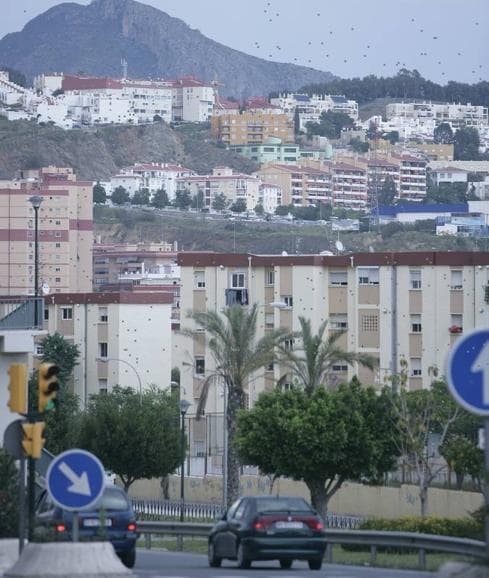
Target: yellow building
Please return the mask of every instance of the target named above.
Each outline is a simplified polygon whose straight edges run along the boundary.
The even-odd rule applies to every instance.
[[[280,139],[285,143],[289,143],[294,142],[294,122],[285,114],[273,112],[269,110],[254,110],[239,113],[214,115],[211,120],[212,137],[227,145],[242,145],[265,144],[270,137],[276,137]]]

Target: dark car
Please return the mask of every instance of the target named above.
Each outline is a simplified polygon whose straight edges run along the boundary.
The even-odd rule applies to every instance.
[[[219,567],[223,559],[237,560],[239,568],[249,568],[254,560],[278,560],[282,568],[290,568],[294,560],[307,560],[311,570],[317,570],[321,568],[326,546],[323,520],[304,499],[299,497],[265,496],[253,497],[241,497],[234,503],[220,521],[213,528],[208,539],[208,559],[210,567]]]
[[[79,537],[80,541],[95,540],[110,540],[118,556],[127,567],[131,568],[135,565],[137,531],[136,518],[130,501],[125,491],[117,486],[107,485],[104,489],[102,496],[89,511],[79,512]],[[46,490],[40,497],[37,510],[37,524],[52,528],[56,534],[58,540],[71,540],[73,514],[58,507],[51,500]]]

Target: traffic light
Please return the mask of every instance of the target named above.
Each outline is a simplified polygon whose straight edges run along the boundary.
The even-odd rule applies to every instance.
[[[41,413],[54,408],[54,400],[59,389],[58,375],[59,373],[59,367],[50,362],[45,362],[40,364],[38,371],[38,408]]]
[[[40,458],[45,442],[43,435],[43,431],[45,426],[45,422],[26,423],[22,423],[22,428],[24,433],[24,437],[22,442],[22,446],[26,455],[35,459]]]
[[[9,389],[10,392],[8,404],[11,412],[22,414],[25,414],[27,410],[26,390],[27,386],[27,368],[25,364],[11,364],[8,371],[10,376]]]

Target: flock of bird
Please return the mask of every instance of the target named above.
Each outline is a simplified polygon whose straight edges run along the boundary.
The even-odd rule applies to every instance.
[[[417,28],[418,33],[423,35],[423,43],[427,44],[430,39],[433,42],[439,41],[439,35],[432,35],[424,28],[419,26],[416,19],[414,17],[410,19],[410,23]],[[271,1],[267,1],[265,5],[263,12],[270,23],[281,17],[282,13],[273,8]],[[474,81],[479,80],[486,80],[481,76],[484,65],[480,64],[470,70]],[[277,44],[274,47],[277,52],[275,54],[269,49],[265,55],[269,58],[280,58],[283,47]],[[361,55],[361,59],[368,59],[372,45],[367,43]],[[312,47],[314,44],[321,47],[328,44],[325,40],[314,41],[308,40],[307,45]],[[398,59],[395,64],[396,69],[406,68],[409,64]],[[258,41],[254,41],[254,49],[263,52],[264,47]],[[420,57],[430,57],[431,55],[426,49],[418,53]],[[328,59],[335,55],[330,52],[324,53],[324,58]],[[300,63],[304,58],[293,57],[293,63]],[[335,30],[327,30],[326,35],[334,37]],[[480,22],[476,19],[473,23],[474,27],[480,27]],[[353,26],[349,26],[349,31],[354,33],[357,29]],[[437,60],[436,64],[441,67],[444,64],[442,60]],[[463,53],[457,50],[456,57],[462,57]],[[306,63],[311,65],[314,59],[308,58]],[[348,58],[341,58],[344,64],[348,63]],[[383,62],[381,67],[387,67],[389,63]],[[446,72],[441,70],[441,76],[446,77]],[[321,17],[321,12],[316,12],[316,17]],[[416,66],[411,67],[416,69]]]

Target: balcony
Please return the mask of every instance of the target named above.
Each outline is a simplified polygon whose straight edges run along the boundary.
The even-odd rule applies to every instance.
[[[21,330],[41,330],[43,325],[44,301],[43,297],[31,297],[22,296],[18,297],[0,297],[0,331]]]
[[[248,290],[244,288],[231,288],[225,290],[226,307],[229,307],[235,305],[249,305],[248,296]]]

